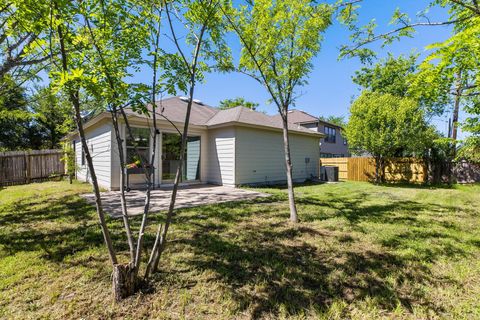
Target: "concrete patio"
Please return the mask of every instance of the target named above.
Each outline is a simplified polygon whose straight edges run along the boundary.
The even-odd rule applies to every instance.
[[[175,209],[185,208],[211,204],[235,201],[252,200],[258,198],[270,197],[264,193],[248,190],[230,187],[207,185],[181,186],[177,194]],[[121,217],[122,214],[120,202],[120,191],[111,191],[109,192],[103,192],[101,196],[104,209],[107,213],[116,218]],[[150,212],[156,213],[168,210],[172,190],[170,189],[158,189],[152,190],[151,199],[151,208]],[[145,198],[145,192],[141,190],[133,190],[126,193],[128,214],[133,216],[142,214]],[[94,205],[95,201],[94,194],[85,194],[81,196]]]

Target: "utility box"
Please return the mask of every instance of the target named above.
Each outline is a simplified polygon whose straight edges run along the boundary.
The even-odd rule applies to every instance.
[[[320,170],[319,175],[320,181],[326,181],[326,179],[325,166],[320,166]]]
[[[324,177],[323,181],[334,182],[338,182],[339,180],[339,168],[335,166],[325,166],[324,169]]]

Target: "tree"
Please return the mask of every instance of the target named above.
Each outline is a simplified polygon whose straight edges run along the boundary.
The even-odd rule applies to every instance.
[[[438,115],[443,114],[445,107],[449,102],[449,96],[445,92],[445,88],[442,83],[435,85],[427,85],[418,81],[418,73],[417,56],[413,54],[407,57],[401,55],[396,58],[390,53],[386,59],[382,59],[377,63],[369,67],[367,66],[355,72],[355,76],[352,77],[353,82],[360,86],[365,90],[381,93],[388,93],[400,97],[409,97],[418,101],[427,114],[432,115]]]
[[[476,163],[480,163],[480,137],[477,135],[467,138],[466,141],[460,147],[457,155],[457,159],[460,160],[465,160],[470,161]]]
[[[0,77],[0,150],[17,150],[27,148],[29,147],[28,135],[30,123],[32,119],[31,115],[28,110],[27,98],[24,89],[20,86],[7,75]]]
[[[50,58],[46,51],[42,50],[40,44],[44,42],[46,38],[45,32],[48,28],[49,24],[48,6],[40,1],[28,0],[12,0],[8,1],[3,1],[0,6],[0,78],[8,73],[14,78],[22,83],[26,81],[43,69]]]
[[[259,105],[258,103],[247,101],[245,98],[241,97],[236,97],[238,98],[230,99],[225,99],[219,102],[219,109],[223,110],[233,108],[238,106],[242,106],[248,108],[252,110],[256,110]]]
[[[137,276],[143,259],[145,231],[148,223],[150,195],[152,184],[150,172],[155,160],[155,151],[142,163],[147,181],[144,210],[136,240],[132,231],[126,205],[123,183],[121,189],[122,216],[130,253],[130,261],[126,264],[119,263],[105,219],[91,154],[86,142],[81,113],[82,96],[92,96],[98,101],[104,101],[104,110],[110,110],[122,168],[126,165],[122,150],[124,137],[119,134],[119,121],[126,125],[127,136],[133,136],[125,111],[127,107],[143,113],[150,117],[154,138],[157,134],[155,117],[163,115],[155,109],[156,96],[162,90],[174,95],[177,90],[188,93],[190,99],[182,132],[177,128],[182,138],[181,155],[185,154],[190,112],[193,103],[195,84],[203,79],[203,73],[213,69],[207,63],[216,62],[215,67],[228,63],[229,51],[223,40],[222,16],[219,10],[221,2],[212,0],[198,1],[179,1],[156,4],[142,1],[129,0],[91,1],[86,2],[52,2],[53,18],[50,47],[59,51],[58,60],[54,60],[50,74],[54,87],[65,92],[75,112],[75,119],[95,194],[97,212],[112,266],[114,297],[119,300],[135,292],[140,282]],[[182,170],[181,164],[177,172],[169,208],[164,224],[158,227],[157,235],[146,266],[145,279],[157,268],[160,257],[166,245],[168,229],[172,220],[175,201]],[[137,68],[141,62],[153,67],[152,85],[128,83],[129,70]],[[173,41],[176,49],[172,53],[160,47],[161,16],[166,19],[171,35],[166,37]],[[188,34],[177,37],[179,24]],[[179,42],[185,37],[186,43]]]
[[[343,128],[346,126],[347,122],[344,116],[335,116],[331,115],[327,117],[323,116],[319,116],[319,120],[328,122],[336,125]]]
[[[159,260],[166,246],[168,230],[172,221],[179,184],[181,180],[188,135],[190,116],[197,83],[204,78],[204,73],[214,70],[227,70],[231,68],[231,55],[224,39],[225,26],[223,22],[224,2],[217,0],[204,0],[198,1],[183,0],[165,4],[165,11],[172,39],[177,50],[172,54],[168,54],[163,62],[164,78],[167,84],[167,90],[171,93],[177,90],[188,94],[187,109],[181,135],[181,143],[179,164],[176,173],[168,211],[165,219],[165,223],[158,226],[156,237],[146,269],[145,278],[158,269]],[[177,21],[188,33],[184,36],[187,42],[182,44],[175,25]],[[213,62],[213,66],[208,64]]]
[[[59,148],[61,139],[69,132],[73,131],[74,125],[72,111],[70,104],[66,101],[64,97],[59,94],[55,94],[49,86],[38,90],[36,94],[30,97],[30,111],[33,115],[33,121],[32,125],[36,130],[37,137],[41,143],[38,147],[52,149]]]
[[[382,42],[382,47],[390,44],[394,41],[413,36],[417,28],[428,27],[452,26],[452,35],[442,42],[436,43],[427,47],[430,51],[430,56],[422,63],[415,87],[419,94],[425,96],[444,96],[450,94],[454,103],[453,112],[453,118],[451,138],[455,141],[458,124],[458,116],[461,105],[471,115],[467,118],[465,127],[467,131],[480,121],[478,103],[480,96],[480,78],[476,75],[480,73],[478,61],[479,52],[478,39],[480,35],[480,3],[476,0],[431,0],[425,10],[417,13],[417,21],[413,21],[409,16],[398,9],[393,14],[391,24],[396,26],[391,30],[380,34],[375,32],[376,25],[375,20],[360,28],[356,24],[358,16],[355,11],[362,0],[349,4],[351,13],[343,20],[352,31],[352,44],[342,46],[340,57],[358,57],[363,61],[370,61],[377,54],[367,46],[376,41]],[[427,16],[431,7],[440,7],[447,11],[448,19],[441,21],[434,21]]]
[[[308,0],[258,0],[253,3],[249,2],[238,9],[232,8],[224,12],[229,25],[239,38],[242,49],[238,70],[250,76],[266,88],[272,101],[277,107],[282,119],[284,150],[291,222],[298,222],[298,217],[295,202],[292,175],[292,162],[290,152],[288,125],[288,111],[296,98],[296,90],[305,84],[309,73],[313,70],[312,60],[320,50],[321,34],[331,24],[331,18],[334,8],[327,4],[317,4]]]
[[[433,129],[428,126],[424,118],[424,114],[417,101],[410,98],[398,97],[388,93],[384,94],[366,91],[350,107],[350,116],[346,131],[350,149],[355,152],[368,152],[374,157],[376,166],[375,179],[377,183],[384,182],[385,161],[390,157],[401,156],[407,154],[422,155],[432,139]]]

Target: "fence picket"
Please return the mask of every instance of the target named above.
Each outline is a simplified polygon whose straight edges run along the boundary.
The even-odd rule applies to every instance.
[[[353,157],[349,158],[320,158],[319,162],[320,166],[335,166],[339,167],[339,180],[362,181],[373,181],[375,174],[375,163],[373,158],[367,157]],[[391,158],[387,163],[385,174],[386,180],[390,182],[401,182],[401,181],[417,183],[426,181],[426,167],[420,159],[408,158]]]
[[[40,181],[50,179],[52,176],[65,175],[65,167],[62,161],[63,151],[59,149],[54,149],[52,150],[11,151],[7,152],[0,152],[0,186],[4,186],[29,183],[33,181]]]

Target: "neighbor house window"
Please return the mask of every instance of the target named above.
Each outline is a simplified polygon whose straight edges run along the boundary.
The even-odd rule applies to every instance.
[[[336,141],[336,129],[331,127],[325,126],[324,128],[324,132],[326,135],[325,140],[323,141],[330,143],[335,143]]]
[[[126,135],[127,135],[126,144],[126,158],[127,164],[135,162],[139,160],[144,163],[149,163],[150,147],[150,129],[146,128],[139,128],[131,127],[132,137],[127,130]],[[137,149],[138,155],[137,153],[135,149]]]

